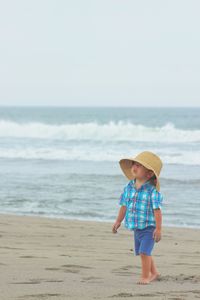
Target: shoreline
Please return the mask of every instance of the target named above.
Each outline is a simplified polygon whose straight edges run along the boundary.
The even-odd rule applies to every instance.
[[[111,233],[111,223],[107,222],[86,221],[46,218],[48,217],[0,214],[0,236],[1,240],[0,253],[1,281],[0,279],[1,300],[13,300],[54,299],[59,300],[70,299],[74,300],[103,299],[112,299],[116,300],[129,298],[138,299],[195,299],[200,298],[200,274],[199,270],[200,264],[200,229],[163,227],[162,240],[154,246],[153,256],[161,276],[160,280],[145,286],[136,285],[141,271],[140,258],[134,255],[133,237],[131,232],[121,226],[117,234]]]
[[[36,214],[27,215],[29,214],[24,214],[18,213],[20,214],[12,213],[8,213],[0,212],[0,217],[1,215],[12,216],[26,217],[41,218],[53,220],[59,220],[76,222],[77,221],[82,222],[86,222],[103,223],[112,224],[116,221],[115,220],[114,218],[113,221],[109,220],[99,220],[85,219],[67,218],[58,216],[52,216],[41,214],[42,215]],[[161,226],[166,228],[183,229],[189,229],[200,230],[200,224],[199,227],[191,226],[183,226],[167,225],[163,225]],[[121,227],[124,226],[122,221],[122,223]]]

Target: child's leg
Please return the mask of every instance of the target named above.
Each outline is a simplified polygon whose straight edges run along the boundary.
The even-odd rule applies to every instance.
[[[150,275],[152,260],[151,256],[140,253],[142,254],[140,254],[142,266],[142,274],[141,278],[138,283],[141,284],[148,284],[150,281]]]
[[[157,274],[158,273],[156,267],[155,263],[152,256],[151,257],[151,270],[150,268],[151,274]]]
[[[151,257],[151,266],[150,270],[151,274],[150,277],[150,281],[156,280],[160,275],[157,270],[155,263],[152,256]]]
[[[142,265],[142,273],[141,278],[138,283],[142,284],[146,284],[156,279],[159,275],[156,268],[154,261],[151,255],[152,250],[155,242],[153,238],[153,230],[156,229],[153,226],[145,228],[137,233],[139,241],[139,245],[136,250],[136,254],[140,254]],[[136,241],[137,243],[137,238]]]

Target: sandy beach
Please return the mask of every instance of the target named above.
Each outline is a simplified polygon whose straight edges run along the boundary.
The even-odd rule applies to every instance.
[[[0,251],[0,274],[1,278],[0,282],[1,300],[24,299],[109,299],[200,299],[200,230],[179,228],[164,227],[161,241],[154,246],[154,257],[161,276],[160,281],[155,281],[143,287],[137,284],[140,273],[140,258],[135,256],[133,250],[133,237],[131,232],[125,229],[123,225],[116,235],[111,232],[111,223],[76,221],[36,217],[7,215],[1,214],[0,219],[0,236],[1,240]]]

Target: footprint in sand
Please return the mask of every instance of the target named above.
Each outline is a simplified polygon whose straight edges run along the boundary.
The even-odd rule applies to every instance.
[[[26,250],[24,248],[12,247],[4,246],[0,246],[0,248],[4,249],[17,250]]]
[[[49,257],[40,256],[42,257],[37,256],[25,255],[24,256],[20,256],[20,258],[47,258]]]
[[[134,294],[130,293],[120,293],[118,294],[113,295],[108,297],[111,298],[116,298],[114,297],[118,298],[133,297],[134,297]]]
[[[133,274],[133,272],[131,271],[129,271],[133,269],[133,266],[132,265],[128,265],[126,266],[122,266],[121,268],[113,269],[111,272],[118,275],[123,276],[129,276]]]
[[[188,275],[180,274],[176,276],[165,275],[167,276],[162,276],[159,278],[157,279],[160,281],[170,281],[184,283],[185,281],[189,281],[193,283],[200,283],[200,276],[196,275]]]
[[[108,297],[111,298],[126,298],[131,297],[136,299],[140,299],[140,297],[145,297],[145,299],[149,297],[151,298],[149,299],[164,299],[159,297],[162,295],[163,296],[165,295],[162,293],[137,293],[135,294],[122,292],[121,293],[114,295]]]
[[[74,273],[78,273],[83,269],[92,269],[92,267],[85,266],[72,264],[65,264],[67,265],[62,265],[61,267],[64,271],[65,272]]]
[[[57,282],[55,283],[59,282],[63,282],[63,280],[55,279],[30,279],[29,281],[13,282],[9,284],[41,284],[43,282]]]
[[[45,282],[57,282],[55,283],[60,282],[65,282],[63,280],[51,279],[47,279],[49,280],[45,280]]]
[[[63,271],[67,273],[78,273],[83,269],[92,269],[92,267],[85,266],[72,264],[65,264],[67,265],[62,265],[60,268],[56,267],[49,267],[45,268],[45,270],[56,271]]]
[[[69,299],[67,297],[67,295],[60,294],[56,293],[48,293],[46,294],[30,294],[18,297],[18,299],[26,299],[24,300],[29,299],[49,299],[51,297],[55,297],[53,298],[57,299],[57,297],[65,296],[67,298],[65,299]]]
[[[56,270],[60,270],[60,268],[54,267],[49,267],[45,268],[45,270],[56,271]]]
[[[97,283],[101,282],[101,279],[103,278],[99,277],[91,276],[89,277],[85,277],[80,281],[82,282]]]
[[[41,282],[41,280],[33,279],[32,280],[23,282],[13,282],[9,284],[40,284]]]

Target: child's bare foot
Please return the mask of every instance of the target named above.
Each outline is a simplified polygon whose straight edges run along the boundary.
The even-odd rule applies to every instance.
[[[149,284],[150,283],[149,278],[140,278],[140,280],[136,283],[139,284]]]
[[[160,274],[158,273],[154,273],[156,274],[151,274],[149,278],[149,280],[150,282],[156,280],[160,277]]]

